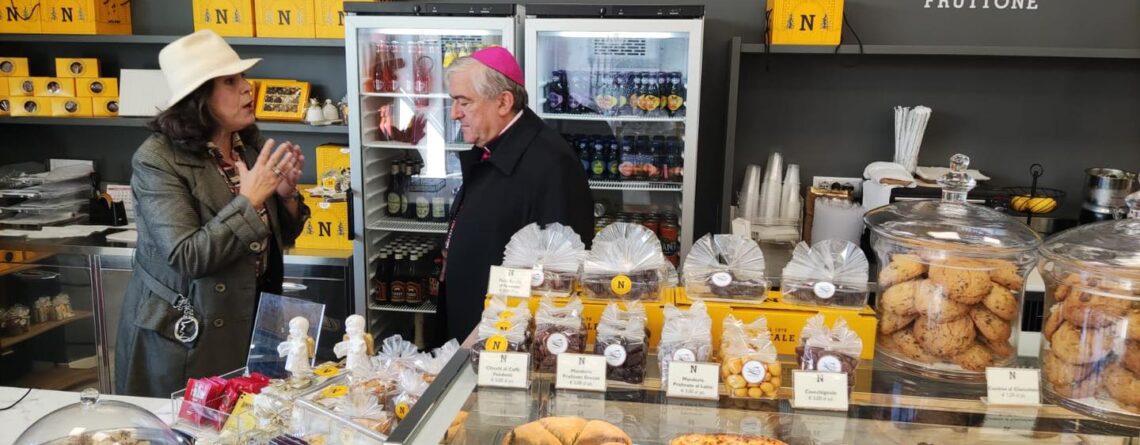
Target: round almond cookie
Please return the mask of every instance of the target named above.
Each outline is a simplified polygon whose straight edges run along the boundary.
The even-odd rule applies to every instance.
[[[889,335],[905,328],[919,316],[917,314],[907,315],[899,315],[892,312],[888,312],[884,311],[881,315],[879,323],[879,333]]]
[[[903,354],[906,358],[917,362],[926,364],[933,363],[938,360],[936,357],[926,352],[921,346],[911,330],[900,330],[891,335],[886,336],[894,346],[895,350]]]
[[[1095,378],[1090,378],[1082,381],[1070,382],[1053,385],[1053,391],[1060,396],[1070,399],[1081,399],[1095,396],[1099,388],[1099,379]]]
[[[1131,301],[1125,299],[1083,292],[1078,294],[1072,295],[1064,301],[1062,308],[1062,315],[1066,321],[1081,327],[1102,327],[1115,323],[1125,316],[1131,307]]]
[[[987,339],[984,337],[978,338],[979,342],[991,350],[996,357],[1003,358],[1011,357],[1016,351],[1009,341],[992,341]]]
[[[1061,315],[1060,304],[1059,304],[1050,309],[1050,313],[1043,325],[1042,333],[1045,340],[1050,341],[1054,333],[1057,329],[1064,321],[1064,319]]]
[[[1045,381],[1055,386],[1063,386],[1075,382],[1083,380],[1091,374],[1093,370],[1093,366],[1089,365],[1074,365],[1066,363],[1050,351],[1047,351],[1041,361],[1042,373]]]
[[[952,358],[953,362],[965,369],[972,371],[983,371],[992,364],[993,360],[991,351],[979,344],[974,344]]]
[[[1102,381],[1105,389],[1113,399],[1122,404],[1127,405],[1134,410],[1134,407],[1140,406],[1140,381],[1135,374],[1117,364],[1114,364],[1107,367],[1104,373]]]
[[[966,315],[970,311],[970,306],[957,302],[946,297],[941,286],[935,284],[929,280],[920,280],[914,298],[914,305],[917,312],[929,318],[935,322],[943,322],[952,321]]]
[[[1019,273],[1018,268],[1015,264],[1006,260],[992,259],[986,260],[976,260],[991,268],[989,274],[991,281],[1014,291],[1020,290],[1024,284],[1024,281]]]
[[[1050,343],[1050,348],[1057,357],[1069,364],[1086,364],[1102,360],[1110,354],[1113,348],[1114,338],[1110,329],[1080,329],[1065,321],[1057,329],[1052,336]]]
[[[1125,351],[1122,355],[1120,362],[1125,368],[1134,373],[1140,373],[1140,342],[1128,340],[1126,343]]]
[[[939,264],[932,264],[929,268],[929,278],[935,283],[943,287],[948,297],[960,303],[971,305],[980,302],[990,291],[994,284],[989,277],[989,271],[980,264],[974,261],[959,259],[953,259]]]
[[[1018,301],[1010,290],[1000,285],[995,285],[987,295],[983,299],[983,304],[991,311],[1003,319],[1011,322],[1018,315],[1019,307]]]
[[[953,321],[942,323],[936,323],[925,317],[920,317],[915,322],[915,335],[919,342],[926,351],[937,356],[949,358],[965,351],[975,342],[976,335],[974,324],[969,317],[963,317]]]
[[[1012,331],[1012,327],[1010,323],[1002,319],[992,312],[985,308],[980,306],[975,306],[970,311],[970,316],[978,330],[986,339],[993,341],[1008,341]]]
[[[1134,340],[1140,340],[1140,311],[1131,311],[1126,315],[1127,331],[1127,338]]]
[[[918,314],[914,302],[914,297],[919,285],[919,281],[907,281],[890,287],[880,296],[880,306],[885,312],[889,312],[903,316],[910,316]]]
[[[917,255],[907,254],[896,254],[891,257],[891,261],[886,267],[882,269],[879,275],[879,285],[883,287],[889,287],[902,282],[913,280],[922,276],[927,272],[927,267]]]

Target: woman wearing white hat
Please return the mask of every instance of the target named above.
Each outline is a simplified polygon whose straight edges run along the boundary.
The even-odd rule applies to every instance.
[[[241,367],[249,350],[252,322],[259,292],[280,293],[283,275],[282,252],[300,233],[309,212],[295,189],[305,161],[299,147],[288,141],[275,146],[273,139],[261,143],[254,116],[254,97],[242,74],[261,60],[241,58],[216,32],[205,30],[186,36],[166,46],[159,54],[159,62],[172,94],[167,106],[148,127],[155,133],[140,146],[132,160],[132,191],[136,203],[138,239],[131,278],[125,298],[116,349],[115,377],[117,393],[162,396],[186,386],[187,379],[213,376]]]

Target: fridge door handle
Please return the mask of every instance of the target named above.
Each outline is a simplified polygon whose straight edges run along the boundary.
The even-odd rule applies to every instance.
[[[355,239],[355,231],[354,206],[353,191],[351,187],[348,187],[345,192],[347,205],[348,232],[347,236],[350,241]]]

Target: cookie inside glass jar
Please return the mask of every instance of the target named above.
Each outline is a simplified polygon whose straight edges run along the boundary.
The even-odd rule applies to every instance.
[[[765,265],[763,254],[756,242],[748,238],[732,235],[716,235],[710,234],[702,237],[695,242],[683,265],[682,272],[686,295],[693,299],[738,301],[743,300],[759,303],[766,299],[769,283],[764,277]]]

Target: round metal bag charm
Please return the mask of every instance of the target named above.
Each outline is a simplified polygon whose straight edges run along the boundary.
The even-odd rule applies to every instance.
[[[199,333],[199,324],[198,320],[188,315],[184,315],[176,321],[175,328],[175,338],[184,343],[189,343],[194,341],[197,337]]]

